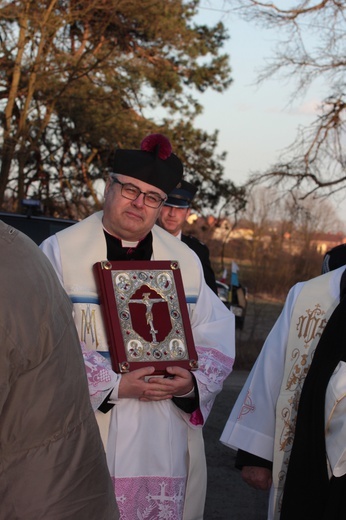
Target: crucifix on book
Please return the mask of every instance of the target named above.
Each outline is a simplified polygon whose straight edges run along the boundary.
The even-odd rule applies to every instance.
[[[156,344],[160,343],[157,340],[156,335],[159,331],[154,328],[153,319],[153,311],[152,309],[154,304],[160,302],[165,302],[164,298],[150,298],[150,292],[144,292],[142,299],[130,299],[128,303],[133,303],[144,304],[146,307],[146,322],[150,327],[150,333],[152,337],[152,343]]]

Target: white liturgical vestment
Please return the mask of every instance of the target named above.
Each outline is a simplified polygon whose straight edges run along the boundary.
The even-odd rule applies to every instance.
[[[194,340],[198,356],[199,368],[194,373],[199,395],[199,408],[191,414],[184,412],[170,400],[142,402],[137,399],[115,399],[115,405],[106,415],[96,410],[96,414],[105,444],[108,463],[122,520],[170,518],[189,520],[202,520],[206,487],[206,469],[202,429],[217,394],[221,391],[223,382],[231,371],[235,357],[234,334],[234,317],[221,301],[205,283],[199,258],[184,244],[157,226],[153,226],[153,260],[177,260],[180,265]],[[107,250],[102,224],[102,211],[44,241],[41,247],[53,264],[61,281],[74,304],[76,326],[82,342],[92,402],[96,408],[113,388],[112,396],[116,395],[121,376],[112,372],[109,362],[100,358],[100,353],[108,350],[105,333],[100,318],[98,297],[92,273],[92,264],[107,259]],[[87,316],[89,327],[84,327]]]
[[[279,519],[283,487],[294,434],[295,423],[301,389],[315,349],[320,337],[329,318],[339,302],[341,276],[345,268],[341,268],[304,283],[298,283],[289,292],[283,310],[267,338],[260,354],[232,410],[221,437],[221,442],[234,449],[240,449],[273,462],[273,478],[268,515],[268,520]],[[343,418],[345,417],[346,370],[342,361],[336,368],[327,388],[325,405],[326,425],[326,445],[328,461],[334,475],[339,476],[346,472],[346,430]]]

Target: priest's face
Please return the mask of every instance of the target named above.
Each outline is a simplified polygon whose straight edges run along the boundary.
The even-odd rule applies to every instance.
[[[103,224],[106,230],[111,234],[122,240],[133,241],[138,241],[142,239],[147,235],[154,225],[161,211],[162,203],[166,198],[166,194],[161,190],[151,185],[137,179],[127,176],[118,174],[117,176],[109,179],[105,189],[105,194]]]

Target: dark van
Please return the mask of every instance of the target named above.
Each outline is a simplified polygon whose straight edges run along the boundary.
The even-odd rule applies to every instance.
[[[72,220],[57,218],[32,215],[26,215],[4,212],[0,212],[0,220],[26,234],[38,245],[45,239],[59,231],[76,223],[76,221]]]

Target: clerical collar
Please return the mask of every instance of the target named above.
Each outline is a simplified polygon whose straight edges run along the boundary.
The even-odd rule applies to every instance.
[[[153,251],[152,246],[152,234],[150,231],[148,234],[143,240],[134,243],[134,246],[131,246],[134,242],[122,241],[110,234],[104,228],[104,233],[106,241],[107,247],[107,259],[111,261],[119,260],[150,260],[152,256]],[[130,247],[127,246],[129,243]]]
[[[121,243],[122,247],[131,248],[136,248],[139,242],[139,241],[134,242],[123,240],[121,240]]]
[[[106,229],[104,225],[103,224],[103,228],[106,233],[111,236],[115,238],[120,241],[122,247],[127,248],[136,248],[140,241],[131,241],[123,240],[118,237],[117,237],[111,233]]]

